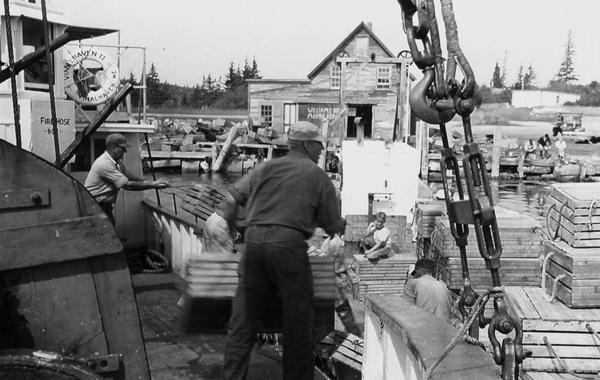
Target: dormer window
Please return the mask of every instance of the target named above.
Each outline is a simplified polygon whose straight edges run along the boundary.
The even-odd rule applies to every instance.
[[[378,67],[377,70],[377,88],[380,89],[388,89],[390,88],[391,76],[391,68],[389,67]]]
[[[333,65],[331,68],[331,74],[330,79],[331,89],[340,89],[341,85],[341,69],[338,65]]]

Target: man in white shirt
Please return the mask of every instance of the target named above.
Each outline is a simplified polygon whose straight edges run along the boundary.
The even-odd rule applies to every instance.
[[[108,136],[105,141],[105,152],[95,160],[85,181],[85,186],[109,218],[114,226],[115,222],[113,211],[113,206],[116,202],[118,193],[121,188],[131,191],[141,191],[149,189],[162,189],[168,187],[168,182],[164,180],[148,182],[136,176],[124,167],[123,158],[128,148],[132,147],[123,135],[117,133],[113,133]]]
[[[450,292],[444,282],[434,279],[435,267],[435,262],[430,259],[419,259],[416,263],[413,271],[404,286],[404,296],[418,306],[428,312],[435,315],[446,322],[451,323],[451,304],[452,300]]]

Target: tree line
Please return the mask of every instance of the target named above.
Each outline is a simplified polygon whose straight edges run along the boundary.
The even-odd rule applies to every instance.
[[[201,82],[192,87],[175,85],[161,80],[156,66],[152,63],[149,71],[146,75],[146,96],[147,106],[152,109],[176,109],[180,110],[213,108],[218,109],[248,109],[247,88],[247,79],[261,79],[257,63],[254,58],[250,64],[246,58],[243,68],[231,62],[224,80],[220,77],[216,78],[209,74],[204,76]],[[132,106],[141,107],[140,91],[133,91],[131,94]],[[140,85],[140,80],[131,72],[129,78],[122,79],[121,83],[130,83],[134,85]]]
[[[587,85],[575,84],[579,77],[575,74],[574,63],[575,50],[571,35],[571,31],[569,31],[565,48],[564,57],[554,78],[545,86],[538,86],[537,81],[537,76],[531,63],[526,68],[521,64],[514,82],[509,82],[505,70],[506,58],[501,68],[497,60],[495,65],[489,87],[484,85],[481,86],[477,85],[474,99],[477,107],[484,103],[501,103],[510,102],[512,97],[512,91],[517,90],[544,89],[544,90],[579,94],[582,97],[573,105],[590,106],[600,106],[600,85],[596,80]]]

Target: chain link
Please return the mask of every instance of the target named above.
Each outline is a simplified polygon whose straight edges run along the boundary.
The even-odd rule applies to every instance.
[[[403,23],[409,47],[416,65],[423,72],[424,78],[414,85],[409,97],[411,108],[420,119],[429,124],[439,124],[443,143],[441,169],[447,210],[452,234],[460,251],[464,288],[458,305],[461,314],[465,315],[465,307],[473,307],[478,296],[472,289],[467,262],[466,247],[468,243],[469,225],[473,226],[480,254],[490,272],[493,288],[501,288],[499,271],[502,249],[485,159],[473,139],[470,115],[474,109],[475,78],[471,67],[460,47],[456,22],[453,10],[452,0],[440,0],[447,42],[448,60],[443,58],[434,0],[398,0],[403,12]],[[518,366],[525,357],[522,348],[522,328],[519,321],[509,315],[502,293],[494,301],[494,313],[490,322],[490,338],[495,363],[504,365],[504,356],[499,342],[493,336],[496,330],[505,335],[515,330],[514,355],[510,355]],[[465,140],[462,170],[466,191],[464,190],[460,166],[448,139],[449,134],[445,124],[457,114],[461,117]],[[458,200],[450,198],[452,184],[455,188]],[[462,72],[463,80],[459,82],[456,78],[457,68]],[[419,17],[419,25],[415,26],[412,19],[416,13]],[[422,52],[418,47],[418,41],[422,46]],[[444,63],[448,66],[444,74]],[[488,322],[483,317],[481,323]]]

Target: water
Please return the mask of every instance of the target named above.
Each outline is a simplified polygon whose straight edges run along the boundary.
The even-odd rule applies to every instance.
[[[548,198],[551,192],[551,182],[519,181],[491,181],[492,195],[495,207],[500,207],[528,215],[540,222],[544,226],[547,211],[550,205]],[[178,203],[186,194],[185,190],[195,185],[210,185],[218,189],[223,190],[240,178],[240,174],[223,173],[207,174],[188,174],[157,172],[156,179],[166,179],[173,187],[160,191],[161,204],[172,207],[174,201]],[[145,193],[147,198],[156,201],[156,192],[148,189]],[[152,180],[152,176],[149,172],[144,175],[145,180]]]

